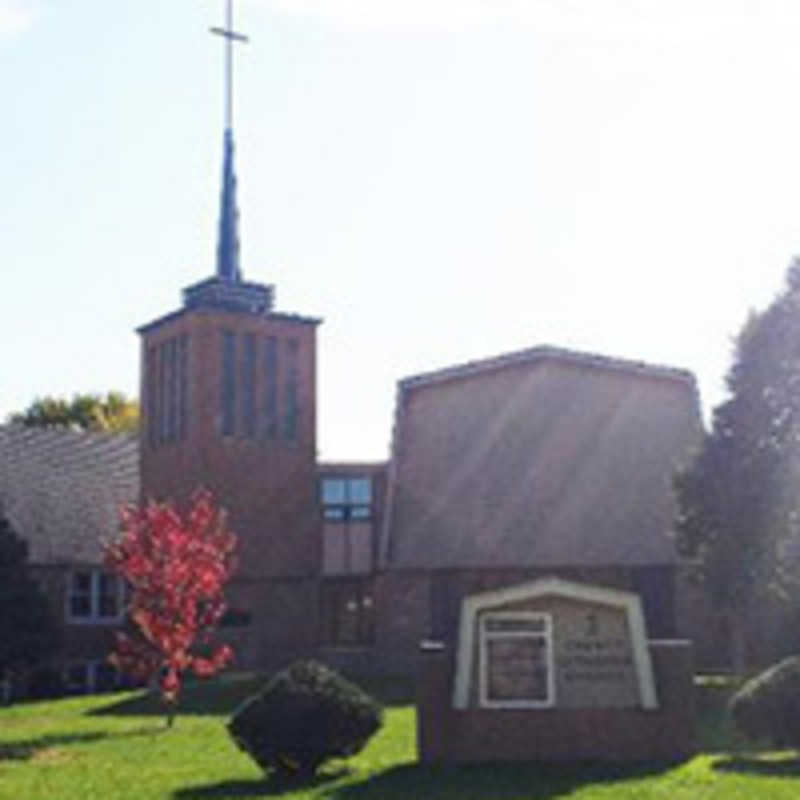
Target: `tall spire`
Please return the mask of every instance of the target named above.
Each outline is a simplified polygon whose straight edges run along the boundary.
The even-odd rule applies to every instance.
[[[238,214],[236,202],[236,178],[234,168],[234,155],[233,132],[231,128],[225,128],[224,140],[223,168],[216,271],[218,277],[229,282],[239,282],[241,278],[239,258]]]
[[[247,42],[247,37],[233,31],[232,18],[232,0],[227,0],[225,28],[210,28],[211,32],[222,36],[226,39],[225,78],[225,122],[222,183],[216,270],[217,277],[228,282],[237,283],[241,281],[241,275],[239,255],[238,212],[236,201],[236,179],[234,165],[233,117],[233,69],[232,46],[234,41]]]

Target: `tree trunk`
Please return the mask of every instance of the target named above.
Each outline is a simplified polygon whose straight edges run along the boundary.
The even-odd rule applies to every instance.
[[[167,701],[165,703],[166,725],[167,729],[171,729],[173,727],[176,715],[177,705],[175,702]]]
[[[747,628],[745,615],[740,611],[729,611],[726,615],[726,619],[729,637],[731,669],[738,678],[746,675],[748,666],[747,651]]]

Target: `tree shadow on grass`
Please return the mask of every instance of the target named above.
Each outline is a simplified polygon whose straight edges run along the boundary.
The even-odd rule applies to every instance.
[[[28,760],[35,757],[37,753],[50,748],[69,745],[95,742],[108,739],[124,738],[133,736],[150,735],[160,732],[162,728],[148,727],[124,731],[114,732],[101,731],[65,734],[50,734],[30,739],[0,742],[0,761],[9,760]]]
[[[310,779],[303,780],[299,779],[292,780],[273,774],[263,779],[249,780],[227,781],[204,786],[188,787],[177,791],[171,796],[176,800],[190,800],[206,798],[262,797],[278,797],[285,794],[295,792],[299,789],[310,789],[339,779],[348,773],[348,769],[343,769],[333,772],[322,772]]]
[[[325,786],[347,774],[346,770],[334,773],[323,773],[308,781],[287,781],[272,777],[262,780],[229,781],[203,786],[186,787],[173,794],[174,800],[192,800],[196,798],[257,797],[275,797],[303,789],[322,788],[318,796],[333,800],[406,800],[410,798],[476,800],[487,798],[497,800],[546,800],[564,795],[588,783],[607,783],[657,774],[671,768],[674,764],[609,765],[587,764],[546,765],[530,763],[433,766],[410,763],[392,768],[357,782]]]
[[[487,763],[478,765],[451,765],[445,766],[410,764],[398,766],[358,783],[335,787],[326,797],[332,800],[398,800],[415,797],[431,800],[457,797],[461,800],[488,798],[495,800],[545,800],[567,794],[583,785],[591,783],[608,783],[657,774],[671,768],[674,764],[607,765],[592,764]]]
[[[800,759],[796,755],[788,757],[729,756],[717,759],[713,764],[713,769],[717,771],[745,774],[795,778],[800,777]]]
[[[264,684],[263,677],[249,675],[245,676],[234,675],[205,682],[187,682],[182,690],[177,715],[228,715],[245,699],[253,694]],[[93,709],[86,713],[90,716],[165,716],[165,711],[158,692],[144,689],[134,694]]]
[[[184,685],[177,711],[178,715],[207,715],[222,716],[229,715],[246,699],[259,691],[268,680],[268,676],[251,673],[233,673],[205,681],[187,681]],[[86,712],[91,716],[164,716],[165,711],[157,692],[145,689]],[[386,707],[409,705],[413,700],[413,688],[408,680],[396,679],[381,681],[365,682],[366,690],[377,698]]]

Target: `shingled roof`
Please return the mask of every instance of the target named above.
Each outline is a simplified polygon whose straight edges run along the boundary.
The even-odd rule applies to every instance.
[[[670,533],[674,511],[671,483],[674,467],[684,460],[702,430],[695,380],[688,371],[548,347],[540,347],[409,378],[399,382],[382,561],[389,568],[430,568],[636,564],[664,564],[675,560]]]
[[[120,505],[137,500],[139,491],[138,444],[136,436],[101,433],[92,433],[64,428],[28,428],[16,425],[0,426],[0,505],[16,531],[28,541],[30,562],[39,564],[58,563],[98,563],[101,559],[100,540],[116,536],[118,529]]]

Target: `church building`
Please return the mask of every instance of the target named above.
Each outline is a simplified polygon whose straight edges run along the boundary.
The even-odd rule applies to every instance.
[[[651,637],[691,634],[671,531],[675,510],[671,478],[700,436],[702,429],[695,377],[683,370],[542,345],[399,380],[390,454],[386,462],[320,463],[317,459],[316,369],[318,317],[278,310],[274,287],[246,279],[240,261],[229,72],[218,242],[215,274],[183,289],[181,306],[139,327],[141,425],[138,439],[0,426],[0,501],[20,534],[29,539],[33,561],[67,630],[64,668],[75,672],[75,685],[93,689],[114,681],[104,661],[114,631],[124,620],[124,586],[103,570],[100,540],[116,535],[116,510],[122,501],[170,500],[182,506],[199,487],[210,489],[239,539],[239,567],[226,592],[229,604],[221,636],[235,647],[238,668],[268,671],[301,656],[313,656],[351,673],[413,674],[420,641],[430,637],[450,645],[464,597],[548,576],[639,593]],[[229,52],[235,38],[229,19],[223,31]]]
[[[207,487],[226,510],[240,543],[239,571],[229,590],[231,605],[225,637],[234,638],[242,666],[264,669],[310,653],[349,670],[407,673],[412,670],[419,640],[428,636],[446,638],[466,594],[550,574],[640,592],[653,635],[674,636],[678,631],[675,552],[670,535],[674,510],[670,477],[702,430],[694,377],[686,371],[548,347],[535,348],[400,380],[390,460],[386,463],[324,464],[316,460],[316,317],[276,310],[274,286],[246,281],[240,264],[233,133],[229,117],[225,133],[216,274],[183,290],[182,307],[140,327],[142,420],[139,444],[141,497],[185,502],[196,488]]]

